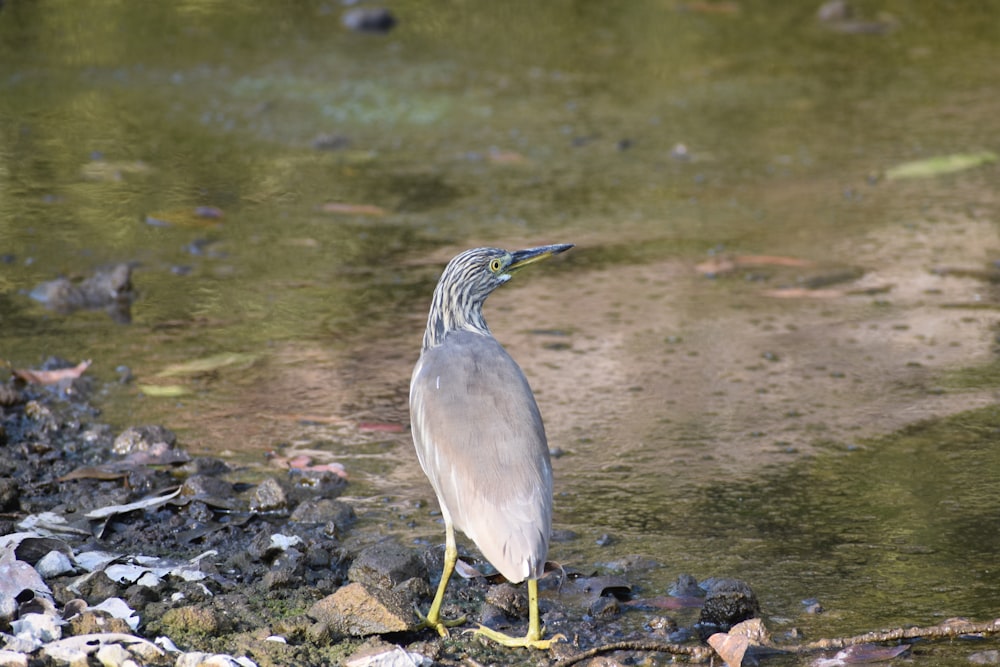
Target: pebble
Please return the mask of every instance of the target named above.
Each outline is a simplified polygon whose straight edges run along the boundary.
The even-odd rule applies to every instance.
[[[74,569],[72,563],[66,554],[57,550],[52,550],[44,556],[35,564],[35,568],[39,575],[44,579],[54,578],[72,571]]]
[[[98,649],[95,655],[103,667],[126,667],[127,663],[135,664],[130,652],[120,645],[116,644],[105,644]]]
[[[387,33],[396,25],[397,21],[395,17],[387,8],[357,8],[346,12],[342,17],[342,24],[347,28],[356,32],[369,33]]]
[[[283,509],[287,506],[287,498],[285,492],[277,481],[272,478],[266,479],[257,486],[250,500],[249,507],[252,512],[271,512]]]
[[[26,654],[15,651],[7,650],[0,650],[0,667],[27,667],[28,663],[28,658]]]
[[[124,455],[139,451],[145,451],[157,444],[164,443],[171,449],[176,442],[176,436],[171,430],[159,425],[148,425],[144,426],[133,426],[126,429],[115,438],[112,448],[114,453]]]

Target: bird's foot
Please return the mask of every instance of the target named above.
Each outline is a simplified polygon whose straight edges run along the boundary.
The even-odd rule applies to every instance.
[[[456,627],[463,625],[468,621],[465,616],[450,620],[443,620],[436,613],[433,620],[428,616],[423,615],[418,609],[414,609],[421,622],[416,626],[415,630],[429,629],[433,629],[443,638],[449,637],[449,628]]]
[[[497,631],[482,625],[478,629],[465,631],[474,635],[485,637],[503,646],[515,648],[532,648],[542,650],[549,650],[554,643],[561,641],[566,641],[566,637],[562,634],[558,634],[548,639],[543,639],[529,635],[522,637],[511,636]]]

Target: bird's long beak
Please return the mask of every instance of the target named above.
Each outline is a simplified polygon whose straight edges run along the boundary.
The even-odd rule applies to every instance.
[[[512,252],[512,261],[507,270],[508,273],[513,272],[531,264],[538,262],[565,251],[573,247],[573,244],[557,244],[516,251]]]

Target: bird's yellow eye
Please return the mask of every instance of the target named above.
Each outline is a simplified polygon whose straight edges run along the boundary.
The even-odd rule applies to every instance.
[[[499,272],[502,268],[502,264],[501,260],[497,258],[492,260],[489,265],[490,270],[495,273]]]

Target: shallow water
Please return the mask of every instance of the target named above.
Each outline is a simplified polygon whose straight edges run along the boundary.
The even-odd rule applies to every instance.
[[[583,568],[642,553],[663,565],[632,574],[644,593],[657,594],[679,573],[746,578],[769,614],[818,636],[960,616],[998,617],[996,411],[996,400],[995,326],[1000,297],[989,273],[999,247],[995,165],[920,181],[886,182],[879,173],[909,159],[996,148],[1000,42],[996,7],[858,2],[856,12],[885,31],[857,35],[819,24],[810,5],[626,3],[394,3],[400,26],[387,36],[345,32],[336,3],[185,2],[152,4],[7,2],[0,12],[0,312],[4,357],[20,368],[51,354],[95,361],[91,373],[110,382],[120,364],[132,368],[136,382],[106,389],[101,405],[114,423],[157,422],[177,430],[186,446],[263,466],[263,452],[279,447],[343,461],[355,479],[353,498],[372,518],[358,533],[374,540],[385,530],[409,539],[441,540],[429,487],[419,474],[407,432],[406,393],[433,285],[445,260],[465,246],[574,242],[575,250],[524,275],[489,300],[487,318],[534,385],[555,448],[556,524],[580,537],[553,545],[551,558]],[[98,311],[59,316],[27,298],[34,284],[120,261],[136,262],[133,324],[122,327]],[[138,384],[175,382],[155,376],[170,364],[231,352],[252,354],[254,361],[176,380],[193,392],[178,399],[142,396]],[[698,263],[761,255],[772,257],[708,279]],[[831,613],[804,618],[799,600],[816,597]],[[790,299],[774,289],[833,283]],[[344,137],[342,148],[316,149],[322,135]],[[221,208],[222,219],[193,216],[197,205]],[[910,423],[960,415],[894,436]],[[323,212],[329,202],[369,207]],[[786,267],[772,258],[794,258],[810,264]]]

